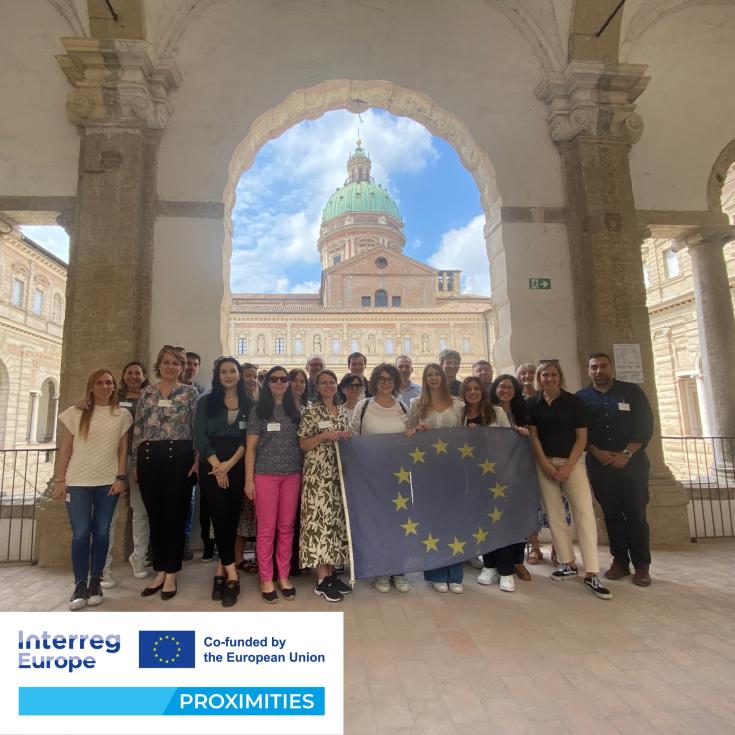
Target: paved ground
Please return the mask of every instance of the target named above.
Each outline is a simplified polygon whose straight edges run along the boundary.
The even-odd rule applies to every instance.
[[[243,593],[235,610],[275,611],[341,609],[345,615],[345,732],[349,735],[450,735],[454,733],[628,735],[735,733],[735,654],[733,574],[734,540],[701,542],[681,550],[655,553],[652,588],[638,589],[627,580],[609,584],[615,595],[612,601],[600,601],[582,587],[580,580],[552,583],[548,561],[533,569],[534,579],[528,583],[518,582],[515,595],[475,584],[476,572],[466,566],[464,595],[435,594],[418,575],[409,575],[413,588],[409,594],[379,594],[364,582],[339,606],[328,605],[312,595],[309,577],[295,579],[298,591],[296,603],[267,606],[260,599],[253,576],[243,575]],[[118,586],[105,592],[105,603],[98,610],[207,610],[227,612],[208,598],[212,565],[189,562],[180,578],[180,593],[166,604],[158,596],[143,601],[137,594],[145,583],[131,578],[127,565],[115,568]],[[1,610],[64,610],[72,586],[69,572],[17,566],[0,568]],[[601,549],[604,565],[609,556]]]

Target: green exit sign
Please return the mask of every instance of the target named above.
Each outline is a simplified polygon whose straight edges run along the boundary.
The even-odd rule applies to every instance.
[[[534,290],[551,290],[551,282],[550,278],[534,277],[536,278],[529,278],[529,289]]]

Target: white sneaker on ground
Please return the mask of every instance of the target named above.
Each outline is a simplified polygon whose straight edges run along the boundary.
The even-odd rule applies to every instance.
[[[449,583],[448,586],[450,592],[454,594],[463,594],[463,583]]]
[[[500,576],[499,587],[502,591],[509,592],[515,592],[515,584],[513,575],[508,575],[506,576]]]
[[[499,575],[496,568],[486,568],[488,567],[482,569],[476,580],[478,584],[485,585],[491,585],[499,579]]]
[[[448,584],[445,582],[433,582],[432,587],[436,592],[443,593],[447,593],[449,590]]]
[[[140,559],[131,554],[128,560],[130,565],[132,569],[133,577],[137,579],[141,579],[148,576],[148,572],[145,566],[145,559]]]
[[[390,592],[390,581],[388,576],[381,576],[375,578],[373,582],[373,586],[377,591],[382,593],[386,593]]]
[[[395,587],[397,591],[402,593],[406,593],[410,591],[410,585],[403,575],[396,575],[391,578]]]
[[[102,578],[100,582],[100,586],[104,589],[108,589],[112,588],[116,585],[116,581],[112,575],[110,569],[104,569]]]

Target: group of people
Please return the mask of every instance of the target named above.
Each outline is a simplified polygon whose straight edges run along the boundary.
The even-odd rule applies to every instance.
[[[72,565],[76,584],[68,606],[73,610],[102,603],[104,587],[114,585],[109,568],[110,529],[119,494],[129,488],[134,549],[128,560],[135,578],[147,578],[147,556],[155,576],[140,594],[169,600],[177,594],[177,576],[188,553],[194,487],[199,486],[204,561],[218,557],[210,596],[227,608],[237,604],[245,540],[254,537],[261,596],[266,603],[294,600],[293,570],[314,569],[314,595],[336,603],[353,590],[337,573],[348,560],[348,542],[335,442],[357,435],[401,433],[407,435],[451,427],[512,428],[531,442],[539,477],[542,513],[552,535],[555,566],[551,579],[559,582],[578,576],[570,520],[577,530],[586,588],[602,600],[613,597],[600,578],[592,492],[603,509],[613,562],[603,576],[615,581],[632,573],[635,585],[649,586],[650,553],[645,509],[648,498],[648,462],[644,450],[654,427],[647,398],[637,385],[615,380],[612,360],[604,353],[592,353],[587,366],[592,383],[575,395],[565,391],[563,370],[557,360],[544,360],[495,377],[489,360],[474,362],[471,376],[459,380],[461,356],[449,349],[424,368],[420,385],[411,381],[413,366],[409,355],[375,366],[367,378],[367,358],[359,352],[348,356],[348,372],[339,379],[318,354],[308,357],[305,370],[273,366],[259,378],[257,366],[226,355],[215,360],[209,392],[194,380],[201,358],[179,346],[163,345],[154,363],[155,382],[149,382],[145,367],[138,360],[125,365],[119,386],[111,369],[96,369],[89,376],[84,397],[58,417],[64,429],[58,454],[53,496],[66,501],[72,530]],[[542,556],[536,533],[473,560],[480,571],[476,582],[513,592],[516,578],[531,580],[523,559],[536,564]],[[463,562],[423,573],[435,592],[463,593]],[[373,587],[382,593],[411,590],[404,575],[374,578]]]

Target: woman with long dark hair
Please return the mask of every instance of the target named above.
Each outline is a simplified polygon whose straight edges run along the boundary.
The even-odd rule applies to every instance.
[[[289,579],[295,517],[297,512],[301,483],[302,456],[297,435],[301,414],[290,389],[288,372],[281,366],[275,366],[267,372],[258,403],[251,411],[247,427],[245,494],[255,502],[256,526],[256,552],[263,599],[269,603],[277,602],[277,594],[273,580],[273,562],[274,542],[277,532],[276,559],[279,586],[284,600],[294,600],[296,591]]]
[[[203,500],[210,510],[219,557],[213,583],[212,600],[221,601],[224,607],[231,607],[236,603],[240,589],[234,554],[236,533],[242,500],[244,481],[244,462],[247,421],[252,405],[242,380],[242,368],[234,357],[221,357],[214,363],[211,392],[202,396],[198,404],[195,422],[195,445],[200,458],[199,482]]]
[[[55,499],[65,500],[72,530],[72,563],[76,586],[69,601],[69,610],[102,604],[103,598],[101,582],[109,545],[109,529],[119,493],[125,488],[128,430],[132,423],[130,413],[118,407],[116,380],[109,369],[102,368],[94,371],[88,376],[84,400],[85,408],[70,407],[59,415],[59,421],[66,430],[62,436],[56,463],[56,479],[52,494]]]
[[[300,409],[302,413],[308,402],[308,393],[307,389],[308,381],[308,376],[305,370],[301,368],[295,368],[289,371],[290,385],[294,398],[295,403]]]

